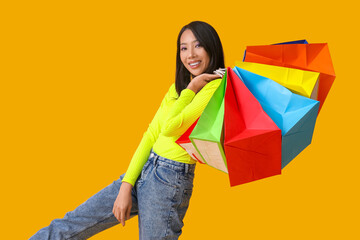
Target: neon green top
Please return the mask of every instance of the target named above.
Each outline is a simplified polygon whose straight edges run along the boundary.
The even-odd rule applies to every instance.
[[[144,134],[140,143],[132,158],[125,175],[122,181],[126,181],[134,186],[136,181],[140,174],[144,165],[148,159],[151,149],[160,156],[176,161],[191,164],[195,164],[196,162],[186,151],[175,142],[200,116],[213,94],[220,84],[221,79],[217,79],[206,84],[196,95],[191,89],[183,89],[179,97],[176,91],[175,84],[172,84],[162,101],[160,106],[148,128]]]

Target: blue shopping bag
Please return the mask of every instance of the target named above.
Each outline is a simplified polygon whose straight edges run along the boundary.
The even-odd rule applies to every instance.
[[[319,106],[319,101],[304,97],[293,93],[281,85],[270,79],[245,70],[238,67],[234,67],[234,71],[244,83],[250,91],[260,103],[263,109],[281,130],[282,132],[282,168],[283,168],[311,143]]]

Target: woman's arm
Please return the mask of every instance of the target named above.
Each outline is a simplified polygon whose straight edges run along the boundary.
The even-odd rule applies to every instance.
[[[163,100],[153,119],[149,125],[147,130],[144,134],[142,139],[138,147],[131,160],[128,168],[124,177],[120,188],[119,193],[114,203],[113,208],[113,213],[117,220],[125,227],[125,221],[129,219],[132,206],[132,199],[131,192],[134,185],[137,179],[141,172],[143,167],[147,160],[151,149],[158,137],[160,132],[160,127],[159,120],[163,114],[163,108],[166,103],[172,98],[171,93],[175,90],[175,85],[173,84],[168,91]]]
[[[163,108],[166,104],[172,97],[171,91],[172,92],[174,88],[174,83],[169,89],[167,93],[163,99],[162,102],[153,119],[149,125],[146,131],[143,135],[143,137],[140,143],[131,160],[128,168],[122,182],[129,182],[133,187],[135,183],[142,170],[142,169],[148,158],[150,153],[151,149],[156,141],[160,133],[161,129],[159,121],[163,114]]]
[[[218,75],[212,74],[202,74],[192,80],[189,85],[187,89],[182,90],[180,96],[174,104],[168,114],[167,119],[164,123],[161,131],[162,135],[170,137],[182,135],[200,116],[213,94],[220,84],[221,80]],[[198,78],[203,75],[205,75],[205,78]],[[209,75],[211,75],[209,80]],[[210,81],[209,83],[206,81]]]

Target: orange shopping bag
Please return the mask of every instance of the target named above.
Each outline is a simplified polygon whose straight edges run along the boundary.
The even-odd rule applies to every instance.
[[[251,62],[260,63],[299,69],[318,72],[320,73],[318,94],[316,100],[320,101],[320,110],[336,77],[327,43],[317,43],[315,44],[296,44],[274,45],[248,46],[246,49],[246,54],[244,58],[244,62]]]

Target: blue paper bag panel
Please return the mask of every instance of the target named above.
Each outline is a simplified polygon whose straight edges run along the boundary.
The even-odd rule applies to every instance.
[[[270,79],[253,73],[235,66],[234,71],[244,83],[250,91],[260,103],[263,109],[281,130],[282,132],[282,169],[303,150],[311,143],[313,133],[319,107],[319,101],[313,100],[293,93],[281,85]]]

